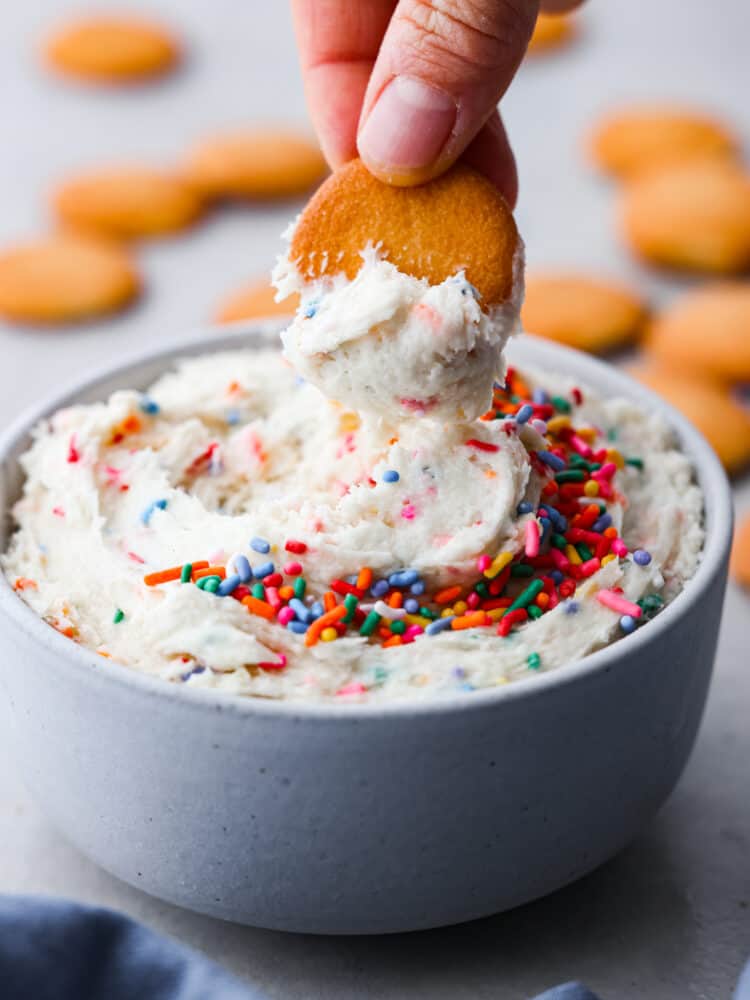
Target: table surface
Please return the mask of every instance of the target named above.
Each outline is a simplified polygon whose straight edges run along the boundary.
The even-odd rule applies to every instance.
[[[315,938],[244,928],[197,916],[150,898],[105,874],[64,841],[29,798],[7,753],[0,754],[0,891],[50,893],[115,907],[206,952],[277,998],[486,998],[518,1000],[562,980],[581,978],[608,1000],[642,997],[670,1000],[727,998],[750,947],[750,829],[747,623],[750,599],[730,587],[712,693],[695,751],[674,796],[632,846],[596,873],[549,898],[510,913],[460,927],[410,935],[363,939]],[[5,8],[0,46],[0,91],[5,134],[0,167],[0,244],[41,233],[48,224],[46,199],[50,184],[67,170],[113,160],[173,163],[194,138],[213,128],[250,121],[306,122],[287,4],[265,0],[163,0],[140,5],[182,28],[190,54],[184,70],[159,85],[123,93],[99,92],[50,80],[36,57],[40,34],[77,5],[57,0],[26,0]],[[615,236],[616,191],[591,173],[581,153],[581,136],[598,112],[624,99],[683,99],[725,112],[744,136],[750,135],[746,42],[748,21],[746,0],[590,2],[578,41],[566,51],[525,64],[503,107],[518,156],[522,188],[518,216],[531,264],[577,265],[634,280],[658,303],[678,293],[680,285],[641,271],[628,257]],[[297,205],[221,210],[185,238],[157,242],[138,252],[148,288],[143,302],[127,315],[80,330],[32,332],[0,328],[0,422],[70,377],[158,340],[172,340],[206,322],[225,293],[268,268],[279,248],[278,234]],[[750,509],[750,483],[737,485],[737,508]]]

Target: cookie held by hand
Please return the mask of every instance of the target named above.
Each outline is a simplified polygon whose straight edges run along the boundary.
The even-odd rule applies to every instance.
[[[458,164],[441,176],[421,186],[405,188],[388,185],[375,178],[357,158],[333,173],[314,195],[299,218],[290,243],[289,257],[306,281],[343,272],[351,280],[363,265],[362,252],[369,244],[402,272],[437,285],[461,270],[479,293],[483,309],[506,301],[512,296],[520,241],[512,213],[499,191],[485,177],[466,165]]]
[[[221,304],[215,314],[215,321],[221,324],[250,319],[293,315],[299,303],[298,294],[291,295],[280,302],[275,301],[276,289],[265,280],[259,280],[227,297]]]

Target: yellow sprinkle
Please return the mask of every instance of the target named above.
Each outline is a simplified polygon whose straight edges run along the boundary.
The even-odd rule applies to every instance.
[[[597,481],[592,479],[588,481],[584,484],[584,494],[588,497],[594,497],[598,496],[599,492],[599,485]]]
[[[503,616],[507,610],[507,608],[495,608],[485,613],[490,617],[492,621],[499,621]]]
[[[624,466],[624,459],[620,451],[614,448],[609,448],[606,452],[607,461],[614,463],[618,469],[622,469]]]
[[[596,439],[597,435],[597,431],[593,428],[582,428],[577,430],[577,435],[591,445]]]
[[[603,566],[613,561],[618,557],[613,553],[609,553],[601,559],[601,565]]]
[[[360,425],[360,418],[356,413],[348,411],[340,415],[339,422],[339,429],[341,433],[353,432],[359,429]]]
[[[338,637],[338,633],[336,629],[332,627],[327,627],[322,630],[320,636],[321,640],[327,642],[333,641]]]
[[[417,625],[425,627],[429,624],[431,620],[420,615],[406,614],[403,620],[410,625]]]
[[[451,616],[455,613],[453,611],[450,607],[445,607],[441,612],[441,617],[443,618]]]
[[[452,610],[454,614],[458,615],[462,615],[468,610],[468,605],[463,601],[457,601],[454,605]]]
[[[498,554],[488,568],[484,572],[484,576],[489,579],[493,579],[495,577],[512,561],[513,553],[505,551]]]
[[[509,683],[508,677],[499,677],[494,682],[495,686],[500,686],[505,685]]]
[[[565,415],[558,415],[547,421],[547,430],[555,435],[558,431],[568,427],[571,425],[571,418]]]
[[[572,544],[567,544],[565,550],[568,560],[572,563],[579,566],[582,562],[581,558],[575,548]]]

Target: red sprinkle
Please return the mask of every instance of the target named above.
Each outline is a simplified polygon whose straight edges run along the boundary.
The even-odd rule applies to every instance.
[[[470,439],[465,442],[465,446],[469,446],[485,452],[497,452],[501,449],[496,445],[476,439]]]

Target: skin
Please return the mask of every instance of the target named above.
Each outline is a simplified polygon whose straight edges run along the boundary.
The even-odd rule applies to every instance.
[[[387,182],[405,186],[419,184],[445,171],[459,157],[484,173],[498,187],[512,206],[516,201],[518,182],[513,154],[497,108],[524,55],[538,12],[564,13],[580,5],[580,0],[520,0],[292,0],[292,7],[306,93],[312,119],[326,157],[334,168],[359,154],[373,174]]]

